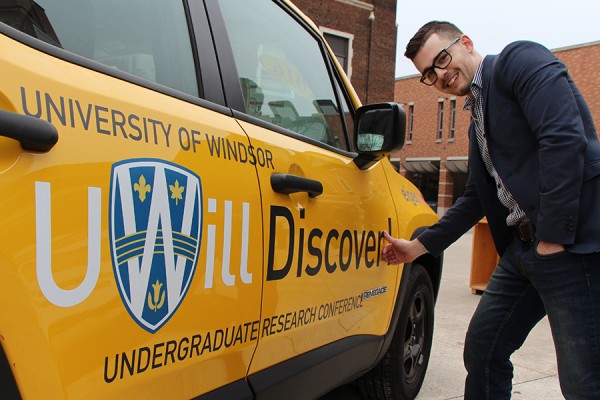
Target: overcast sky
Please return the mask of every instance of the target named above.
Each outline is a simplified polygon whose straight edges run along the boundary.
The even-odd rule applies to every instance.
[[[431,20],[445,20],[453,23],[473,40],[476,49],[482,55],[499,53],[507,43],[523,39],[535,41],[551,49],[575,45],[600,40],[600,1],[596,0],[497,0],[493,1],[467,0],[444,1],[440,0],[398,0],[397,16],[398,32],[396,63],[396,77],[416,74],[417,71],[409,60],[404,57],[405,45],[420,27]]]

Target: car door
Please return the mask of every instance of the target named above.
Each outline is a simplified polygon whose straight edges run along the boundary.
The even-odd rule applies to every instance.
[[[0,137],[0,255],[0,324],[2,345],[23,398],[191,398],[231,383],[240,397],[250,393],[244,379],[258,341],[262,282],[262,212],[255,163],[249,162],[250,142],[228,109],[205,100],[223,99],[208,29],[203,4],[144,0],[83,0],[71,1],[23,0],[14,6],[0,8],[0,109],[0,123],[4,129],[11,120],[15,129],[1,134],[22,140]],[[40,133],[56,129],[59,141],[47,143],[30,127],[41,121]],[[193,43],[203,50],[195,53]]]
[[[398,267],[385,265],[380,259],[382,230],[397,232],[395,212],[382,164],[361,171],[355,163],[350,133],[354,99],[341,75],[337,72],[322,40],[308,24],[293,14],[285,4],[266,0],[248,2],[242,1],[216,0],[207,2],[217,44],[219,63],[237,78],[225,83],[228,101],[242,95],[234,114],[249,137],[256,159],[262,199],[265,264],[263,268],[264,285],[259,344],[250,369],[250,382],[258,393],[280,380],[298,378],[302,356],[318,351],[319,363],[354,346],[368,348],[362,360],[339,364],[339,376],[363,368],[373,361],[378,351],[376,338],[387,331],[399,272]],[[321,357],[334,342],[338,347]],[[221,15],[224,27],[220,30]]]

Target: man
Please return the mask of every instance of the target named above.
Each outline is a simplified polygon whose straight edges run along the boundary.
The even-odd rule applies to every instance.
[[[473,316],[465,340],[464,361],[467,371],[465,399],[507,399],[511,397],[513,369],[510,357],[522,344],[533,327],[548,313],[556,350],[561,389],[566,399],[600,399],[600,252],[600,145],[587,104],[571,79],[565,66],[548,50],[536,43],[522,41],[510,44],[499,55],[483,57],[476,52],[472,40],[451,23],[434,21],[424,25],[409,42],[405,53],[422,75],[420,81],[444,93],[466,97],[465,109],[471,112],[469,162],[469,174],[465,192],[438,222],[412,241],[385,236],[389,243],[383,250],[383,259],[393,263],[410,262],[424,253],[439,254],[483,217],[487,217],[496,248],[501,257]]]

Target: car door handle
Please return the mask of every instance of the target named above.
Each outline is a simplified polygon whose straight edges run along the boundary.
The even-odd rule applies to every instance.
[[[54,125],[44,120],[37,118],[3,110],[0,110],[0,135],[20,141],[22,149],[26,150],[40,152],[48,152],[56,143],[58,139],[58,133]]]
[[[278,193],[289,194],[299,192],[307,192],[311,198],[323,194],[323,187],[322,183],[318,181],[289,174],[273,174],[271,177],[271,185],[273,190]]]

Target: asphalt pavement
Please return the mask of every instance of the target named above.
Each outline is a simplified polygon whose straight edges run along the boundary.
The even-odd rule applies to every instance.
[[[434,334],[431,357],[423,386],[416,400],[439,400],[462,399],[466,372],[463,365],[462,356],[465,336],[470,319],[481,296],[473,293],[469,285],[473,234],[471,230],[445,251],[442,282],[435,310]],[[512,400],[559,400],[564,398],[559,388],[555,353],[548,321],[545,317],[533,330],[523,346],[512,357],[514,372]],[[329,400],[355,400],[360,398],[352,388],[338,388],[323,398]]]

